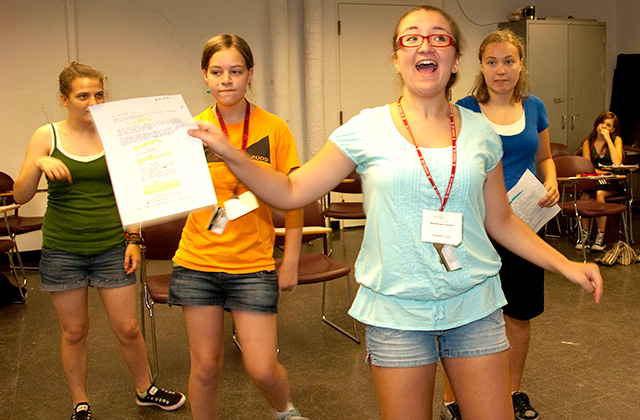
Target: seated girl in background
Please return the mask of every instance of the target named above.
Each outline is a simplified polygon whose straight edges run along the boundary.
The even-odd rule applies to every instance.
[[[598,116],[594,123],[592,131],[582,143],[582,156],[590,160],[596,168],[596,172],[601,173],[608,173],[598,169],[598,164],[607,165],[618,165],[622,164],[623,158],[623,143],[621,137],[618,136],[620,130],[619,121],[616,115],[609,111],[605,111]],[[606,216],[596,217],[597,233],[595,241],[590,247],[591,250],[598,251],[604,251],[605,247],[605,236]],[[619,185],[616,181],[602,185],[599,185],[596,194],[597,201],[604,202],[605,198],[614,194]],[[585,246],[588,246],[588,237],[591,218],[582,218],[582,224],[583,234],[580,238],[585,238],[586,245],[580,239],[576,245],[576,249],[581,249]],[[589,194],[582,194],[587,198],[589,198]]]

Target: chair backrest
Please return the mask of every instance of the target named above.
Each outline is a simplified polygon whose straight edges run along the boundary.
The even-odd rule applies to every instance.
[[[14,181],[11,176],[3,172],[0,172],[0,193],[6,193],[13,190]],[[12,196],[4,196],[0,198],[0,204],[7,205],[14,204],[15,202]]]
[[[550,145],[551,154],[552,158],[554,158],[562,156],[571,156],[572,154],[570,148],[566,145],[561,143],[557,143],[551,142]]]
[[[154,225],[143,227],[142,231],[145,241],[145,258],[155,260],[169,260],[173,258],[175,252],[178,248],[183,228],[186,221],[186,216],[178,219]]]
[[[317,201],[315,201],[304,207],[304,220],[303,227],[325,227],[325,221],[321,204]],[[278,209],[272,209],[272,219],[274,224],[274,228],[285,228],[285,212]],[[303,234],[302,241],[305,242],[309,242],[313,240],[326,237],[324,233],[315,233],[311,234]],[[280,236],[276,236],[275,245],[280,246],[284,245],[284,237]]]
[[[595,173],[595,167],[591,161],[581,156],[561,156],[553,159],[556,167],[556,172],[558,177],[573,177],[579,174],[588,173]],[[578,182],[577,192],[596,189],[596,181],[592,180],[586,180]]]
[[[362,193],[361,178],[359,174],[355,170],[347,176],[342,182],[332,189],[332,191],[340,193]]]

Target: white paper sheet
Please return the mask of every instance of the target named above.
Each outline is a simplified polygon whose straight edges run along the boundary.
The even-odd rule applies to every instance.
[[[545,208],[541,208],[537,203],[546,195],[546,190],[541,182],[535,176],[531,171],[527,169],[515,186],[510,189],[507,195],[513,212],[519,217],[535,232],[539,230],[561,210],[557,204],[551,207]]]
[[[181,95],[170,95],[117,101],[91,106],[90,110],[101,137],[120,216],[124,226],[179,215],[195,209],[211,206],[217,203],[201,141],[190,136],[185,132],[189,128],[197,128]]]

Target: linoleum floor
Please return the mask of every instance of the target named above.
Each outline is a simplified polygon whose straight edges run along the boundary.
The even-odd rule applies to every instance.
[[[605,295],[597,306],[586,293],[554,273],[546,273],[546,311],[532,323],[532,339],[522,387],[528,394],[544,420],[640,419],[640,352],[638,337],[640,321],[640,265],[625,266],[601,267],[605,282]],[[279,358],[288,371],[294,402],[303,414],[313,420],[380,420],[374,387],[365,359],[366,351],[364,342],[358,345],[326,325],[320,320],[321,284],[302,286],[282,296],[279,311]],[[71,401],[60,363],[58,321],[49,295],[40,291],[38,271],[28,273],[27,304],[0,307],[0,390],[0,419],[64,420],[71,415]],[[89,300],[91,326],[88,340],[89,356],[89,390],[93,415],[95,420],[190,419],[188,404],[173,412],[135,406],[132,382],[108,323],[102,304],[95,290],[91,290]],[[240,353],[231,340],[231,322],[228,314],[225,323],[225,361],[221,390],[219,418],[223,420],[261,420],[275,417],[244,371]],[[181,308],[156,305],[160,370],[158,385],[188,393],[189,353]],[[353,264],[362,236],[362,229],[354,228],[334,234],[334,257]],[[345,314],[348,304],[345,281],[339,280],[329,283],[330,316],[347,328],[351,319]],[[582,258],[567,238],[548,241],[571,259],[578,261]],[[439,403],[442,397],[441,370],[439,366],[434,401],[434,418],[438,419]],[[640,218],[635,217],[636,232],[640,232]],[[164,270],[165,266],[156,263],[151,269]],[[364,327],[358,325],[360,336],[364,338]]]

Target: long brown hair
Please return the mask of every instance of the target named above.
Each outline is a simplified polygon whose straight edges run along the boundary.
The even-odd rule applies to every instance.
[[[484,38],[479,48],[478,56],[481,63],[484,54],[488,45],[492,43],[511,43],[518,51],[520,60],[524,61],[525,53],[525,48],[522,39],[516,35],[510,29],[502,29],[494,31]],[[528,73],[524,64],[522,68],[512,96],[512,100],[517,103],[523,98],[528,97],[527,89],[528,85]],[[472,89],[472,94],[477,101],[483,104],[488,102],[490,98],[487,85],[482,72],[480,72],[476,78],[475,84]]]
[[[398,21],[395,30],[393,38],[393,48],[394,50],[393,57],[396,58],[396,47],[398,40],[399,30],[399,26],[408,15],[420,10],[436,12],[440,14],[446,19],[450,26],[452,31],[453,43],[456,53],[456,57],[460,57],[464,44],[464,40],[459,27],[450,15],[441,9],[437,7],[429,5],[424,5],[420,6],[417,6],[411,9],[404,14],[402,16]],[[457,72],[451,74],[450,78],[446,86],[447,92],[457,79]]]
[[[610,133],[611,140],[614,141],[618,137],[620,130],[619,119],[614,113],[609,111],[605,111],[600,114],[596,119],[593,126],[591,133],[587,136],[586,140],[588,140],[590,145],[594,142],[598,134],[597,130],[597,126],[602,123],[607,119],[613,119],[613,128]]]

